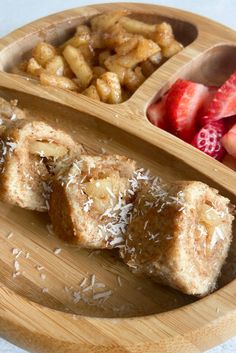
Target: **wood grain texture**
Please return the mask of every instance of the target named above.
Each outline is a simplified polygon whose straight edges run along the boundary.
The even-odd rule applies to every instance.
[[[150,5],[128,3],[99,5],[71,10],[42,19],[17,30],[0,41],[0,95],[8,99],[19,98],[19,105],[30,111],[35,119],[43,120],[68,132],[92,153],[104,151],[123,154],[136,159],[138,163],[167,180],[186,179],[198,179],[216,187],[236,202],[235,172],[167,133],[151,125],[147,120],[145,114],[147,106],[167,90],[178,76],[210,84],[220,84],[236,67],[235,57],[236,51],[234,31],[204,18],[174,9]],[[46,215],[0,204],[1,243],[0,262],[0,334],[5,338],[33,352],[124,353],[158,352],[169,353],[199,353],[236,334],[236,243],[235,239],[219,284],[220,289],[204,299],[196,300],[171,289],[154,284],[146,278],[134,276],[119,259],[115,251],[94,252],[78,249],[61,242],[50,233],[49,219]],[[183,41],[186,46],[184,50],[169,60],[148,79],[144,83],[127,102],[117,105],[109,105],[91,100],[84,96],[48,87],[42,87],[35,81],[8,73],[12,66],[28,55],[31,48],[42,38],[57,44],[67,38],[77,24],[102,11],[114,8],[130,8],[136,17],[149,22],[168,20],[173,26],[178,40]],[[90,291],[84,293],[85,299],[75,302],[75,293],[81,291],[81,283],[86,277],[88,284],[94,274],[98,283],[105,285],[104,289],[113,293],[104,304],[92,301]],[[15,257],[12,253],[14,248],[22,251],[18,258],[20,275],[13,278]],[[62,250],[57,256],[54,251],[58,248]]]

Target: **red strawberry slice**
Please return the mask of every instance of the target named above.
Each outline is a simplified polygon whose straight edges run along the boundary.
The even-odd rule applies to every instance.
[[[201,129],[195,136],[192,142],[192,145],[197,148],[203,152],[216,159],[219,160],[222,158],[225,152],[221,142],[221,139],[225,132],[225,127],[223,122],[221,121],[216,121],[218,122],[213,122],[209,123],[203,127]]]
[[[171,132],[182,139],[186,141],[191,141],[196,131],[196,120],[197,114],[199,110],[203,105],[207,97],[208,93],[208,88],[204,85],[184,80],[177,80],[175,84],[171,88],[168,94],[166,102],[166,112],[171,129]]]
[[[228,153],[229,154],[235,158],[236,158],[236,124],[234,124],[234,126],[225,134],[221,140],[222,143],[225,149]]]
[[[198,113],[198,119],[197,123],[201,123],[197,125],[204,126],[205,124],[204,119],[202,124],[202,117],[206,116],[207,112],[208,112],[209,106],[214,96],[218,89],[218,87],[216,86],[208,86],[208,92],[205,101],[204,100],[203,105],[200,109]]]
[[[151,105],[149,107],[147,111],[147,115],[150,122],[154,125],[165,130],[167,130],[167,123],[165,117],[165,100],[163,99],[158,102]]]
[[[236,115],[229,117],[224,119],[224,123],[226,128],[226,132],[230,130],[236,123]]]
[[[223,85],[218,89],[213,98],[210,104],[206,115],[208,116],[207,122],[219,120],[219,119],[234,115],[236,114],[236,70]]]

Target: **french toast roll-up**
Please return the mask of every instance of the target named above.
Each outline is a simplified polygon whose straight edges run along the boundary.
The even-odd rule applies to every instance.
[[[190,295],[204,296],[215,289],[217,279],[228,253],[232,237],[233,208],[228,199],[219,195],[218,191],[201,182],[193,181],[184,181],[171,183],[165,185],[158,178],[142,183],[136,197],[132,220],[128,226],[124,248],[120,248],[120,254],[126,264],[132,268],[134,272],[146,274],[158,282],[172,287]]]
[[[124,242],[123,238],[132,208],[132,200],[135,192],[131,189],[129,178],[131,178],[135,169],[135,162],[128,158],[116,155],[98,156],[89,156],[83,155],[68,168],[56,178],[53,183],[53,190],[50,197],[50,214],[55,233],[62,239],[68,242],[76,244],[81,247],[90,248],[111,248],[118,247]]]
[[[42,211],[47,211],[49,194],[51,189],[51,181],[56,172],[67,163],[71,162],[75,156],[82,152],[83,149],[81,145],[75,143],[71,137],[62,131],[54,129],[49,125],[43,122],[37,121],[28,121],[23,119],[17,120],[12,124],[6,127],[1,136],[0,141],[0,199],[10,204],[33,210]]]

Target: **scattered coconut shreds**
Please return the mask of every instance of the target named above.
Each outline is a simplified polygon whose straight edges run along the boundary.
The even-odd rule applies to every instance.
[[[35,268],[39,271],[45,270],[44,269],[44,267],[39,265],[36,265]]]
[[[61,253],[62,249],[61,248],[57,248],[53,251],[55,255],[59,255]]]
[[[50,206],[48,200],[45,200],[45,202],[47,210],[50,210]]]
[[[111,247],[112,246],[120,244],[124,241],[123,237],[118,237],[116,238],[111,241],[110,242]]]
[[[18,261],[16,259],[14,262],[14,268],[16,272],[19,271],[20,267],[20,265]]]
[[[14,234],[15,233],[12,232],[8,233],[8,234],[6,238],[9,239],[13,237]]]
[[[112,291],[110,290],[109,290],[108,291],[97,293],[93,295],[93,300],[106,299],[107,299],[112,295]]]
[[[106,152],[107,152],[105,148],[102,147],[101,150],[102,154],[106,154]]]
[[[91,286],[93,287],[95,283],[96,279],[96,277],[94,273],[91,277]]]
[[[220,312],[220,308],[218,306],[216,309],[217,314],[218,313]]]
[[[93,200],[91,198],[87,198],[89,199],[84,203],[83,207],[83,211],[87,213],[90,209],[93,203]]]
[[[118,275],[117,277],[117,281],[119,286],[122,287],[121,277]]]
[[[15,278],[21,274],[21,272],[19,271],[17,271],[13,273],[12,277]]]
[[[19,250],[18,254],[14,257],[17,259],[22,253],[22,250]]]
[[[15,257],[16,260],[22,253],[22,250],[15,248],[13,248],[12,251],[12,253]]]
[[[86,284],[87,280],[87,278],[84,278],[80,284],[80,287],[82,287]]]
[[[15,255],[17,255],[19,253],[19,249],[15,248],[12,249],[12,254]]]
[[[83,278],[83,279],[79,286],[79,289],[71,293],[72,297],[72,300],[73,304],[77,304],[81,301],[88,305],[100,307],[107,299],[111,296],[112,292],[108,287],[107,289],[105,283],[96,282],[96,275],[94,274],[91,275],[87,274],[87,277]],[[64,292],[69,292],[70,288],[64,287]],[[104,288],[102,293],[101,288]],[[83,287],[87,284],[89,284],[85,287]]]
[[[17,118],[16,113],[13,113],[10,119],[13,121],[17,120]]]
[[[43,282],[46,278],[46,275],[43,273],[42,274],[41,272],[40,277]]]
[[[48,293],[49,291],[49,289],[47,288],[43,288],[42,291],[42,293]]]
[[[82,288],[82,292],[87,292],[93,289],[93,286],[90,285],[88,286],[83,289]]]
[[[107,286],[103,283],[101,283],[97,282],[97,284],[96,282],[94,286],[97,288],[104,288]]]
[[[73,295],[74,298],[73,301],[76,305],[81,299],[82,299],[81,294],[80,292],[74,292]]]
[[[30,253],[28,251],[25,256],[26,259],[29,259],[30,255]]]
[[[64,290],[67,294],[69,292],[69,288],[66,286],[64,286]]]
[[[144,230],[146,230],[149,220],[147,220],[144,225]]]

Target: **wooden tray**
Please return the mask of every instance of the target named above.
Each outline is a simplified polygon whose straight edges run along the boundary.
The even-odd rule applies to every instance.
[[[20,106],[27,108],[36,116],[64,129],[80,140],[92,151],[108,151],[127,155],[136,159],[139,163],[168,180],[175,179],[199,179],[217,188],[236,202],[236,183],[235,172],[167,133],[151,125],[146,118],[145,113],[148,104],[165,92],[178,77],[189,78],[206,84],[220,84],[236,67],[236,35],[234,31],[202,17],[170,8],[151,5],[126,3],[90,6],[67,11],[41,19],[12,33],[0,41],[0,95],[7,98],[18,98]],[[231,250],[231,256],[224,268],[218,291],[203,299],[197,300],[165,287],[159,286],[144,278],[135,277],[122,263],[115,252],[105,251],[101,253],[77,249],[66,245],[50,234],[49,220],[46,215],[0,204],[1,243],[0,264],[0,335],[12,342],[33,352],[48,353],[134,352],[193,353],[201,352],[223,341],[236,334],[236,286],[234,262],[236,258],[236,239]],[[167,20],[173,25],[177,38],[185,44],[185,49],[167,62],[148,79],[127,102],[117,105],[110,105],[90,100],[86,97],[40,85],[23,77],[8,73],[12,66],[24,58],[37,41],[43,38],[54,43],[61,41],[70,35],[74,27],[97,13],[116,8],[130,8],[135,16],[148,22]],[[73,293],[79,290],[79,282],[96,275],[96,280],[105,284],[107,289],[114,292],[103,305],[96,306],[73,301]],[[18,259],[21,275],[13,278],[13,247],[22,251]],[[61,254],[54,255],[55,248],[62,248]]]

